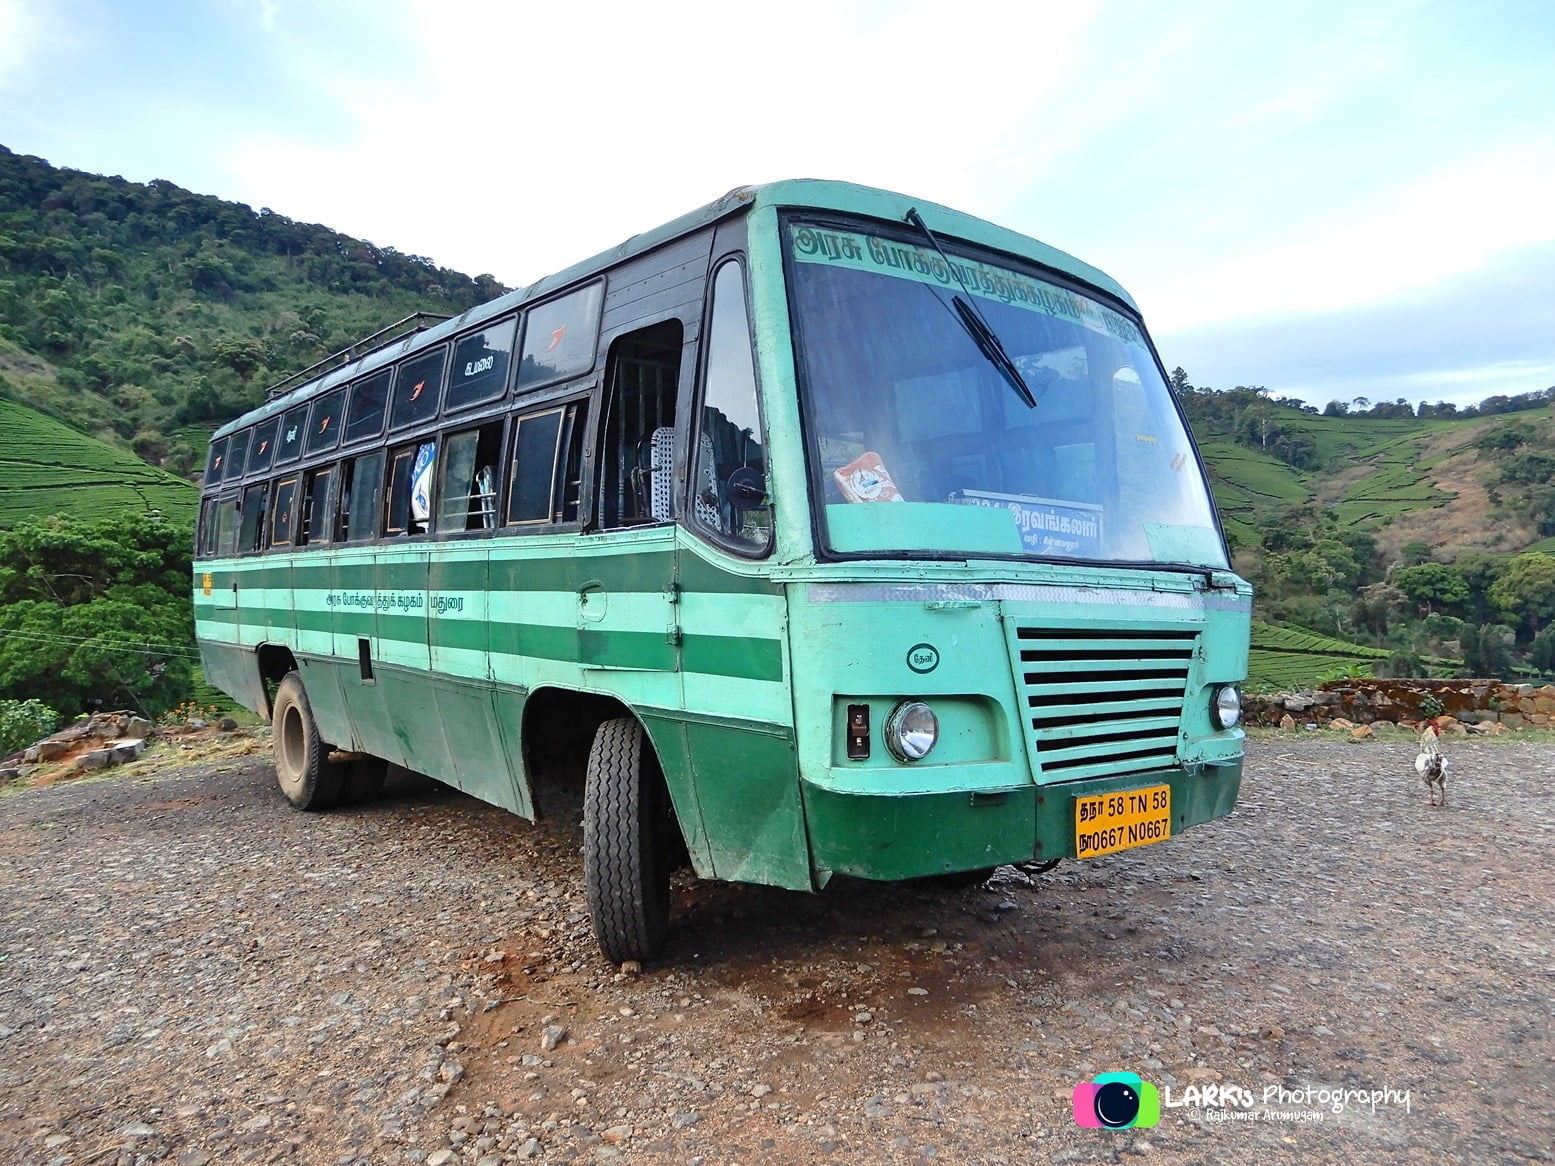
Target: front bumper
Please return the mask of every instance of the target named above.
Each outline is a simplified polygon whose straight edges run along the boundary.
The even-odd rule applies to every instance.
[[[885,882],[978,869],[1024,861],[1041,861],[1075,856],[1074,798],[1160,784],[1171,785],[1173,836],[1201,822],[1227,815],[1235,808],[1244,762],[1241,756],[1191,767],[1003,789],[925,793],[851,792],[800,782],[816,887],[821,887],[834,873]]]

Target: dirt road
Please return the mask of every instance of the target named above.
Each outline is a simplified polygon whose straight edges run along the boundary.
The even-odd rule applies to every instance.
[[[541,791],[561,812],[536,827],[408,774],[372,804],[317,817],[287,810],[262,757],[119,776],[0,797],[0,1161],[11,1163],[240,1163],[773,1162],[1236,1162],[1549,1161],[1555,1141],[1555,881],[1555,745],[1454,741],[1450,807],[1429,808],[1408,740],[1353,745],[1307,737],[1255,741],[1238,813],[1166,843],[1029,878],[1007,868],[986,888],[960,891],[847,883],[816,897],[725,885],[683,885],[669,957],[635,978],[603,965],[592,943],[582,901],[575,795]],[[1122,1069],[1158,1086],[1164,1106],[1154,1129],[1078,1129],[1070,1113],[1074,1085]]]

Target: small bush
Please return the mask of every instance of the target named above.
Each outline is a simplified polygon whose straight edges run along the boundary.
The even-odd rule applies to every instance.
[[[51,708],[36,699],[22,700],[0,700],[0,756],[4,756],[23,748],[52,732],[59,722],[59,715]]]

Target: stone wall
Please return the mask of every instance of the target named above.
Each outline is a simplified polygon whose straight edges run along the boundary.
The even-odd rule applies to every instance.
[[[1244,716],[1248,723],[1272,726],[1314,724],[1325,727],[1338,720],[1342,729],[1357,725],[1416,728],[1439,707],[1444,729],[1500,733],[1509,730],[1555,727],[1555,685],[1510,684],[1488,679],[1444,680],[1404,679],[1353,679],[1328,682],[1315,691],[1246,696]]]

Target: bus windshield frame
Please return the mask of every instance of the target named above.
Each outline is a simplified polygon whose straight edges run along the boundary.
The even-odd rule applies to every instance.
[[[1141,323],[1123,304],[1015,257],[943,238],[954,273],[924,235],[907,226],[794,212],[781,217],[780,231],[817,553],[829,558],[1016,559],[1130,567],[1229,570],[1226,545],[1194,441]],[[968,292],[1038,398],[1034,409],[1022,399],[966,327],[951,301]]]

